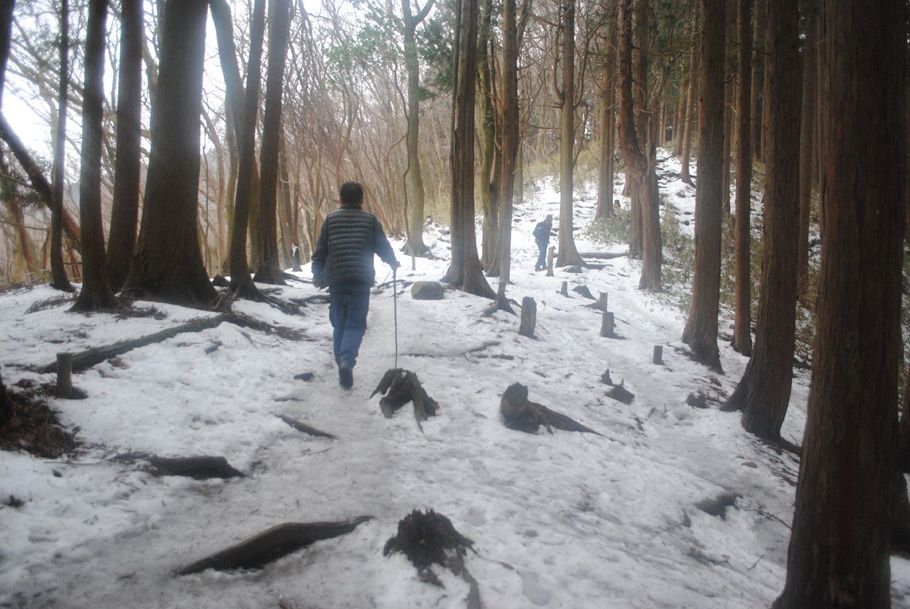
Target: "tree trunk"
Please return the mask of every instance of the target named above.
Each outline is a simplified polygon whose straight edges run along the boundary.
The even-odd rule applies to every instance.
[[[242,124],[238,134],[239,167],[231,239],[230,264],[232,291],[240,295],[252,298],[258,298],[258,293],[251,279],[246,250],[247,223],[249,219],[251,199],[254,191],[253,174],[255,170],[255,138],[261,82],[261,58],[265,24],[265,0],[256,0],[251,27],[251,38],[250,53],[247,68],[247,82],[243,107],[240,111]]]
[[[481,155],[479,171],[480,186],[479,190],[482,215],[481,263],[489,277],[493,260],[496,256],[496,247],[498,219],[497,191],[500,185],[494,181],[493,176],[496,157],[496,142],[497,134],[494,101],[494,81],[491,51],[492,0],[481,0],[478,50],[477,54],[479,98],[478,104],[479,114],[479,131],[480,137],[479,148]]]
[[[765,212],[765,236],[755,348],[743,377],[726,405],[728,409],[743,409],[742,422],[745,429],[765,439],[777,440],[789,404],[793,362],[797,289],[797,259],[799,216],[799,145],[800,97],[792,93],[799,89],[801,77],[799,66],[799,19],[798,6],[789,0],[771,0],[768,12],[768,61],[766,74],[769,94],[767,101],[772,122],[767,133],[765,150],[769,160]]]
[[[903,473],[910,473],[910,368],[908,368],[907,375],[905,379],[905,389],[903,399],[899,428],[899,443],[898,458],[899,470]]]
[[[13,20],[13,12],[15,0],[0,0],[0,112],[3,108],[3,93],[5,86],[5,81],[6,69],[10,51]]]
[[[85,311],[114,307],[115,301],[108,279],[101,209],[101,174],[103,102],[104,97],[103,86],[106,17],[108,0],[90,0],[86,36],[84,90],[83,99],[81,161],[79,194],[80,198],[80,224],[82,228],[83,249],[82,253],[83,285],[73,307],[74,310]]]
[[[192,304],[210,303],[216,295],[206,273],[199,246],[197,230],[197,204],[200,167],[200,129],[202,78],[205,43],[206,6],[205,0],[167,0],[162,18],[162,41],[158,91],[153,103],[150,157],[139,239],[126,287],[139,289],[164,300]]]
[[[614,216],[613,203],[614,155],[615,145],[614,135],[616,119],[615,104],[615,86],[617,29],[617,0],[608,0],[605,18],[607,30],[605,36],[606,43],[601,101],[600,142],[600,155],[597,205],[595,213],[595,220]]]
[[[503,30],[501,79],[502,83],[502,114],[500,120],[502,138],[500,203],[499,270],[499,283],[494,307],[511,311],[506,294],[506,288],[510,280],[512,211],[517,158],[520,144],[519,124],[518,77],[517,73],[518,57],[516,12],[516,0],[503,0],[502,26]]]
[[[828,192],[825,246],[822,252],[821,275],[813,368],[788,561],[786,585],[775,605],[778,609],[821,607],[884,609],[891,606],[890,558],[899,362],[904,180],[907,176],[904,149],[905,104],[903,82],[906,59],[905,10],[904,0],[882,0],[872,10],[865,0],[825,0],[826,34],[839,43],[828,45],[820,69],[831,80],[825,157]]]
[[[752,85],[751,102],[753,159],[762,159],[762,137],[761,122],[763,101],[761,94],[765,73],[766,60],[765,51],[765,41],[767,5],[767,0],[758,0],[755,7],[754,18],[754,46],[752,70]]]
[[[808,287],[809,257],[809,236],[812,184],[815,172],[813,166],[815,129],[817,81],[817,56],[816,52],[817,18],[816,0],[803,0],[806,27],[802,93],[802,108],[801,117],[799,209],[798,280],[798,292],[803,295]]]
[[[121,12],[122,16],[117,116],[117,147],[114,191],[108,252],[108,274],[112,289],[119,290],[126,278],[135,245],[139,208],[140,168],[143,19],[144,13],[141,0],[122,0]]]
[[[416,39],[416,27],[425,19],[435,0],[428,0],[423,8],[418,10],[418,15],[412,15],[409,0],[403,0],[401,4],[403,19],[404,57],[408,76],[407,103],[408,107],[406,145],[408,162],[406,176],[407,224],[408,251],[416,256],[425,256],[429,251],[423,240],[423,233],[425,206],[425,192],[419,152],[419,133],[420,129],[419,108],[420,93],[418,53]]]
[[[752,355],[751,326],[751,226],[752,134],[751,121],[752,61],[752,0],[738,0],[739,68],[739,86],[737,90],[736,184],[735,203],[735,311],[733,349],[744,355]]]
[[[581,265],[585,263],[578,254],[574,239],[573,224],[573,200],[575,119],[575,0],[560,0],[561,67],[561,78],[562,82],[561,95],[560,170],[560,203],[557,266]]]
[[[452,257],[450,265],[443,280],[469,293],[490,298],[495,295],[482,272],[476,244],[474,190],[474,114],[477,67],[476,63],[478,7],[477,0],[457,0],[456,13],[456,35],[453,98],[451,157],[452,180],[451,207],[451,237]]]
[[[282,93],[290,27],[291,0],[271,0],[269,10],[269,57],[260,161],[260,212],[258,221],[260,264],[255,277],[256,281],[277,285],[285,285],[278,255],[277,204],[277,192],[279,153],[281,138]]]
[[[695,222],[695,260],[692,298],[688,317],[682,340],[691,347],[695,359],[717,370],[721,369],[717,340],[719,303],[722,200],[724,67],[725,0],[701,0],[703,18],[700,81],[701,96],[698,123],[699,141],[698,145]]]
[[[693,124],[695,120],[696,106],[698,101],[696,96],[700,70],[701,56],[699,52],[699,44],[696,40],[696,36],[693,36],[689,65],[689,74],[686,107],[686,116],[683,128],[683,136],[680,179],[691,184],[690,165]],[[697,32],[699,21],[697,11],[693,18],[693,32]]]
[[[63,225],[65,178],[65,158],[69,73],[69,0],[61,0],[60,13],[60,44],[59,53],[60,69],[58,83],[58,101],[56,130],[54,134],[54,160],[52,173],[53,189],[51,208],[51,243],[50,247],[51,287],[71,293],[74,289],[68,278],[63,261]],[[9,2],[10,9],[14,2]]]

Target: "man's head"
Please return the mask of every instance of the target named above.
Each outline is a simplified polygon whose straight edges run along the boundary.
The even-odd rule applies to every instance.
[[[347,182],[341,185],[339,192],[342,207],[351,208],[358,208],[362,207],[363,195],[363,190],[361,185],[356,182]]]
[[[553,221],[553,216],[551,215],[547,215],[545,219],[545,222],[549,224],[551,224]]]

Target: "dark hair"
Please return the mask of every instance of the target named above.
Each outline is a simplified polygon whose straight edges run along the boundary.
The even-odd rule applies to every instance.
[[[347,182],[341,185],[339,192],[342,205],[346,207],[360,207],[363,200],[363,190],[361,185],[356,182]]]

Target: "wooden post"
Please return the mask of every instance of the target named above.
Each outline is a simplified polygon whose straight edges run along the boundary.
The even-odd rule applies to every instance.
[[[553,268],[553,263],[555,256],[555,246],[550,246],[548,251],[547,258],[547,272],[546,276],[550,277],[554,276]]]
[[[600,334],[603,337],[615,337],[614,331],[615,327],[614,320],[614,314],[605,310],[602,317],[602,324]]]
[[[605,292],[600,292],[598,301],[597,308],[602,311],[608,311],[608,294]]]
[[[69,398],[72,394],[72,374],[73,354],[69,353],[57,353],[57,373],[56,396],[63,398]]]
[[[561,287],[560,292],[562,296],[567,297],[568,297],[568,292],[567,281],[563,281]]]
[[[657,365],[663,365],[662,355],[663,351],[663,347],[660,345],[654,345],[653,351],[652,362]]]
[[[522,299],[521,323],[520,323],[519,334],[533,339],[536,325],[536,301],[531,297],[527,296]]]

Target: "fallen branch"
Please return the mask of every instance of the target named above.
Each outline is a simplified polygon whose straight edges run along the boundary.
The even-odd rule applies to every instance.
[[[561,430],[591,433],[598,435],[603,435],[567,416],[552,410],[540,404],[529,401],[527,387],[518,383],[512,383],[502,395],[500,409],[505,426],[511,429],[531,433],[536,433],[540,426],[544,425],[551,434],[553,427]]]
[[[628,256],[628,251],[624,252],[617,253],[607,252],[580,252],[579,256],[583,258],[603,259],[603,260],[619,258]]]
[[[349,521],[339,522],[285,523],[271,528],[249,539],[193,563],[177,571],[176,575],[182,576],[201,572],[210,569],[221,571],[236,569],[257,569],[284,556],[318,541],[337,537],[353,531],[358,525],[371,519],[369,516],[362,516]]]
[[[321,431],[300,421],[284,415],[275,415],[289,425],[297,430],[310,435],[318,437],[323,437],[331,439],[337,439],[337,437],[331,434]]]

